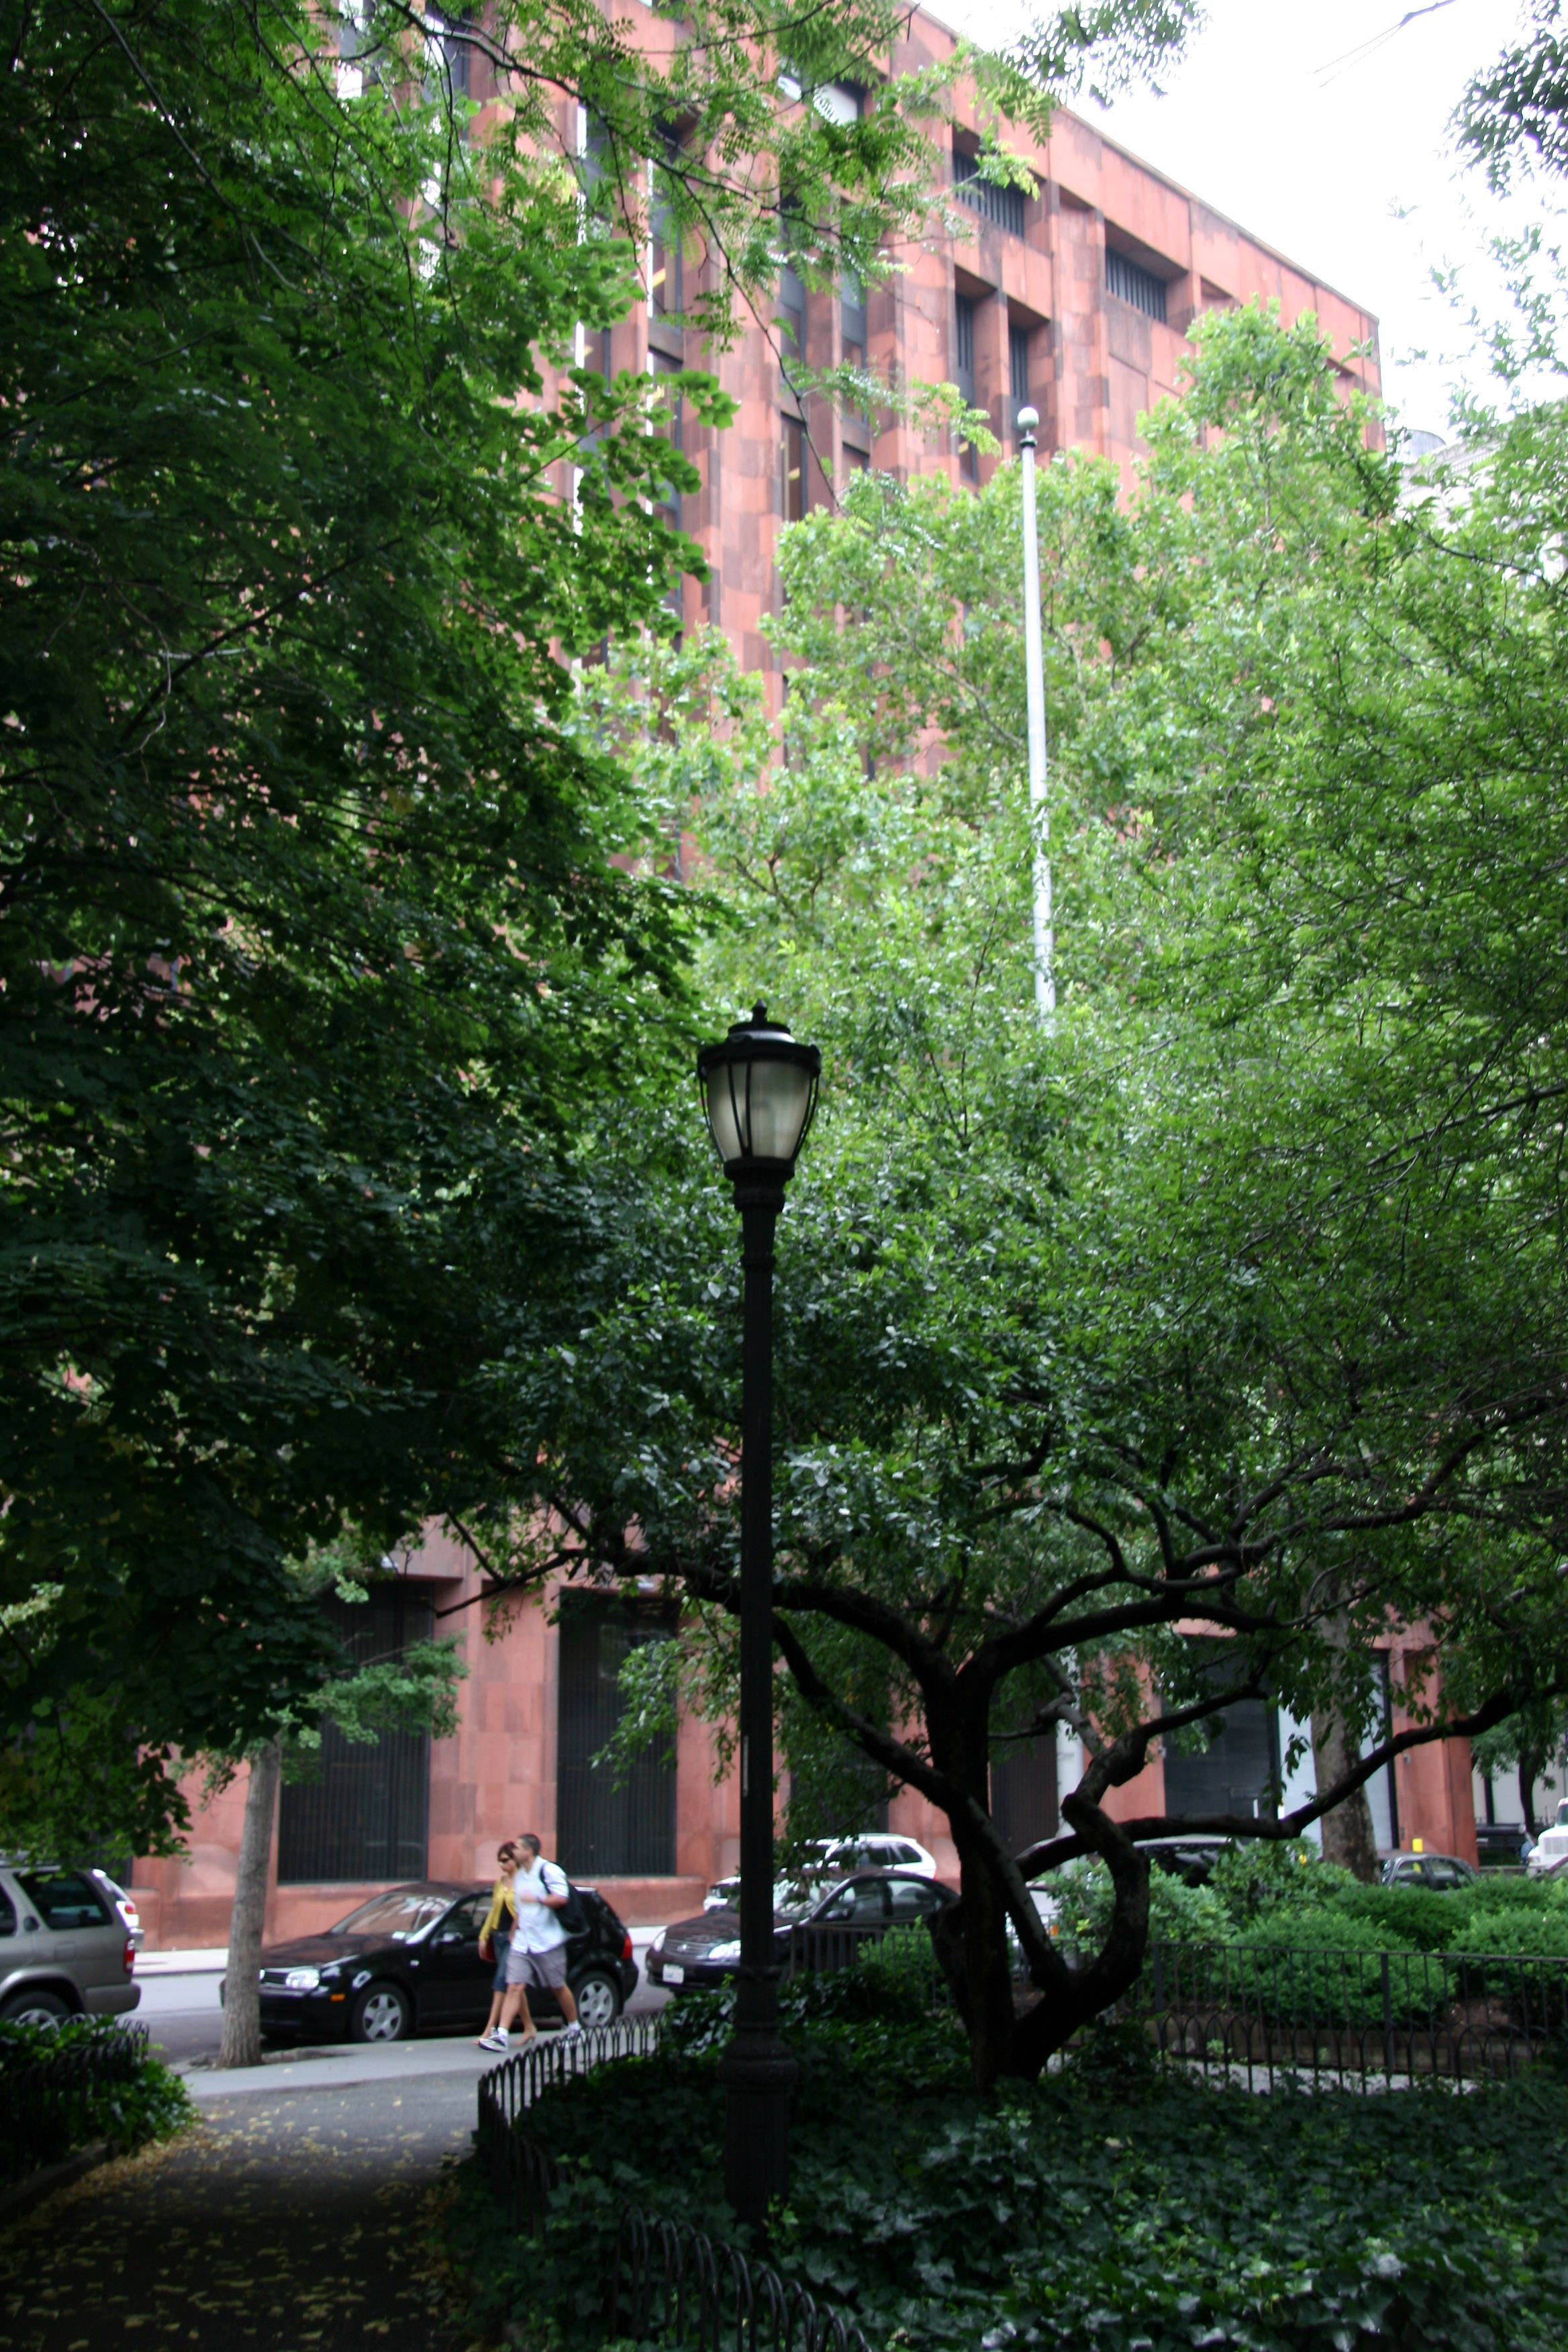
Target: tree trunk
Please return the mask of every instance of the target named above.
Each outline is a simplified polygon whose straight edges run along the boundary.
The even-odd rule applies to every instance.
[[[217,2066],[226,2068],[257,2065],[261,2060],[258,1976],[273,1826],[280,1773],[280,1743],[273,1739],[252,1757],[238,1860],[226,1974],[223,2034]]]
[[[1544,1748],[1534,1750],[1528,1749],[1521,1744],[1519,1763],[1519,1783],[1524,1823],[1532,1841],[1540,1834],[1534,1806],[1534,1793],[1537,1783],[1544,1772],[1547,1752]]]
[[[1321,1819],[1323,1859],[1345,1868],[1364,1884],[1374,1884],[1379,1876],[1379,1864],[1370,1808],[1364,1786]],[[1341,1721],[1331,1715],[1313,1713],[1311,1728],[1317,1779],[1320,1790],[1331,1787],[1360,1759],[1359,1750],[1352,1751]]]

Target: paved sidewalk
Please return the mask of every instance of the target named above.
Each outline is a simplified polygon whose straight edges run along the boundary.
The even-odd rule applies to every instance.
[[[196,2065],[179,2068],[190,2096],[204,2108],[239,2095],[264,2091],[273,2096],[297,2092],[337,2091],[363,2084],[427,2083],[467,2085],[470,2126],[477,2103],[475,2086],[480,2074],[503,2062],[476,2048],[471,2035],[386,2044],[336,2043],[272,2055],[258,2067],[220,2070]]]
[[[0,2241],[0,2346],[4,2352],[96,2352],[175,2344],[217,2352],[456,2352],[425,2271],[426,2206],[447,2160],[467,2151],[475,2116],[473,2079],[454,2069],[416,2079],[322,2083],[312,2094],[235,2093],[232,2074],[205,2106],[198,2130],[171,2147],[102,2169],[28,2216]]]

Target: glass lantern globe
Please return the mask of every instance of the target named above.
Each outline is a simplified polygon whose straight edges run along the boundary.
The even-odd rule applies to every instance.
[[[698,1058],[698,1072],[708,1124],[720,1160],[731,1180],[755,1174],[787,1181],[815,1109],[821,1061],[819,1049],[797,1042],[785,1025],[770,1020],[765,1006],[758,1003],[749,1019],[732,1025],[724,1042],[702,1047]]]

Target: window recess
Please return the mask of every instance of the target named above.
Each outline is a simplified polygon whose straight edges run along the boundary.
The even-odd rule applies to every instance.
[[[1166,322],[1167,284],[1150,270],[1112,247],[1106,248],[1106,279],[1108,292],[1127,302],[1151,319]]]

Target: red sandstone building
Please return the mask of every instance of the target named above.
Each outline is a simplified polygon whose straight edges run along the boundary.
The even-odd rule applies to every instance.
[[[591,356],[611,372],[712,365],[740,410],[724,433],[688,425],[683,441],[703,486],[679,501],[679,523],[704,550],[710,577],[685,583],[683,623],[721,626],[749,670],[778,667],[760,624],[778,604],[774,549],[781,530],[867,465],[900,477],[946,467],[959,479],[984,480],[995,464],[895,422],[880,431],[794,397],[780,365],[780,336],[814,369],[862,361],[885,377],[956,383],[1009,448],[1019,405],[1038,408],[1043,449],[1088,449],[1131,468],[1139,415],[1176,388],[1186,329],[1204,311],[1263,297],[1277,299],[1286,320],[1315,312],[1349,383],[1379,391],[1373,317],[1066,111],[1029,160],[1039,176],[1034,197],[973,178],[979,125],[960,122],[952,144],[953,211],[964,232],[900,251],[900,269],[879,287],[815,292],[784,271],[779,313],[716,359],[679,329],[681,257],[652,244],[646,299]],[[683,1727],[674,1764],[649,1759],[619,1790],[592,1767],[616,1717],[616,1672],[628,1645],[666,1630],[659,1617],[584,1593],[563,1595],[557,1621],[537,1601],[517,1607],[499,1641],[483,1639],[481,1584],[472,1559],[450,1538],[432,1536],[399,1583],[343,1620],[368,1654],[433,1629],[458,1634],[470,1669],[457,1737],[438,1743],[389,1737],[372,1748],[328,1739],[321,1779],[282,1796],[267,1930],[271,1937],[324,1926],[377,1885],[412,1876],[487,1877],[501,1837],[533,1827],[576,1875],[596,1880],[632,1923],[679,1917],[737,1861],[738,1789],[714,1778],[712,1741],[700,1724]],[[244,1782],[197,1815],[187,1864],[142,1864],[134,1875],[152,1948],[215,1946],[226,1942]],[[1172,1800],[1248,1810],[1278,1778],[1290,1729],[1262,1706],[1243,1710],[1207,1759],[1153,1763],[1121,1800],[1127,1813],[1159,1812]],[[1468,1756],[1456,1742],[1408,1755],[1372,1794],[1379,1839],[1475,1854]],[[999,1816],[1019,1840],[1048,1831],[1070,1750],[1015,1764],[995,1792]],[[954,1864],[942,1818],[910,1791],[894,1800],[889,1822]],[[914,15],[894,67],[914,68],[952,52],[952,37],[931,17]],[[582,149],[574,108],[563,110],[563,143]],[[824,109],[857,107],[855,91],[817,92]]]

